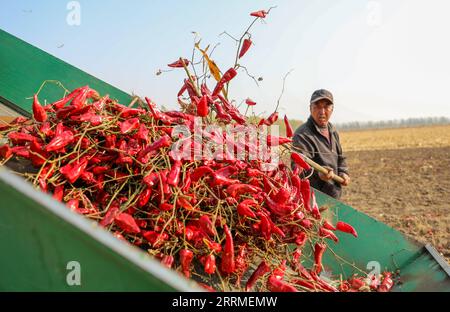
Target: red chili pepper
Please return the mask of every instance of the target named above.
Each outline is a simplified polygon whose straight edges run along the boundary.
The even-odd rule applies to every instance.
[[[171,189],[168,183],[167,184],[167,179],[168,169],[167,171],[166,169],[159,172],[160,186],[160,190],[163,194],[167,195],[171,194]]]
[[[44,108],[43,108],[39,102],[37,95],[35,93],[32,106],[33,114],[33,118],[38,122],[45,122],[47,119],[47,115]]]
[[[267,119],[265,123],[268,126],[270,126],[274,124],[278,119],[279,116],[278,113],[279,112],[275,112],[271,114]]]
[[[118,104],[117,103],[114,107],[118,109],[120,117],[125,118],[127,118],[135,116],[139,116],[145,114],[145,110],[144,110],[140,108],[132,108],[128,107]]]
[[[198,231],[195,227],[191,226],[187,226],[186,228],[185,226],[184,233],[185,238],[187,241],[191,241],[195,235],[196,231],[197,233]]]
[[[1,125],[0,126],[0,131],[3,131],[11,129],[12,125],[13,124],[3,124]]]
[[[263,235],[264,239],[268,241],[269,240],[271,239],[272,227],[268,217],[264,214],[260,214],[260,220],[261,220],[260,224],[260,228],[261,232]]]
[[[265,201],[271,212],[272,212],[279,216],[283,217],[289,215],[293,212],[294,208],[293,206],[286,205],[279,203],[276,202],[270,198],[267,194],[263,194]]]
[[[327,220],[325,220],[323,224],[323,228],[328,229],[326,230],[336,231],[336,228]]]
[[[106,213],[102,220],[98,223],[102,226],[105,227],[111,224],[114,219],[120,211],[118,202],[113,202]]]
[[[65,97],[51,104],[49,104],[57,109],[61,109],[62,108],[70,101],[84,88],[86,88],[87,87],[82,87],[74,90],[69,94]]]
[[[311,282],[304,280],[298,279],[294,279],[292,282],[298,285],[311,290],[316,291],[317,291],[317,287]]]
[[[306,229],[311,229],[313,225],[311,221],[307,219],[304,219],[300,221],[300,225]]]
[[[377,291],[380,292],[389,292],[392,288],[394,284],[393,282],[391,273],[387,272],[384,272],[383,275],[383,280]]]
[[[159,205],[159,209],[162,211],[169,211],[173,210],[174,206],[173,204],[166,203],[162,203]]]
[[[181,265],[182,267],[182,271],[184,275],[188,278],[190,278],[191,273],[190,270],[191,263],[193,259],[194,255],[192,251],[187,249],[183,249],[179,252]]]
[[[177,205],[189,211],[195,211],[196,209],[191,205],[189,201],[184,198],[180,197],[177,200]]]
[[[306,244],[307,236],[305,232],[301,232],[297,234],[295,240],[295,244],[300,247],[304,246],[305,242]]]
[[[168,268],[172,268],[172,266],[174,262],[174,257],[171,255],[164,255],[161,260],[161,264],[162,264]]]
[[[299,260],[302,255],[302,249],[298,248],[294,251],[294,252],[292,256],[292,265],[293,263],[296,267],[299,263]]]
[[[245,200],[243,201],[237,205],[237,211],[239,215],[244,216],[251,218],[256,218],[256,214],[251,210],[250,205],[255,204],[257,204],[252,200]]]
[[[72,184],[79,178],[86,168],[87,164],[87,159],[85,158],[81,160],[78,160],[73,163],[68,164],[60,168],[59,170],[67,179]]]
[[[203,241],[205,245],[206,245],[210,252],[220,253],[222,251],[222,247],[219,243],[209,240],[211,239],[203,238]]]
[[[320,243],[316,243],[314,249],[314,253],[315,269],[315,273],[320,274],[323,268],[322,262],[322,258],[325,251],[327,247],[327,245]]]
[[[72,200],[69,200],[66,204],[67,207],[71,210],[75,212],[79,212],[79,200],[75,199],[70,199]]]
[[[5,144],[0,147],[0,157],[4,159],[6,159],[10,157],[13,153],[11,147],[7,144]]]
[[[238,254],[235,261],[235,265],[237,274],[237,278],[236,285],[240,285],[242,276],[246,271],[248,267],[247,256],[247,246],[245,243],[238,246]]]
[[[279,236],[283,238],[285,238],[285,236],[286,236],[284,232],[271,221],[270,218],[268,218],[271,223],[272,233]]]
[[[169,67],[176,68],[182,68],[189,65],[189,60],[180,58],[180,59],[170,64],[168,64]]]
[[[114,220],[116,225],[120,227],[121,229],[127,233],[136,234],[141,232],[141,231],[135,220],[130,214],[125,213],[121,213],[116,216]]]
[[[159,248],[169,237],[167,233],[159,233],[155,231],[144,231],[142,234],[142,235],[150,244],[154,248]]]
[[[8,137],[13,144],[16,145],[23,145],[27,143],[27,142],[31,142],[37,139],[36,138],[36,137],[30,134],[19,132],[10,132],[9,134],[8,132]]]
[[[287,144],[292,142],[292,139],[290,138],[282,137],[278,137],[270,135],[268,135],[267,138],[267,142],[268,146],[275,146]]]
[[[214,108],[215,106],[217,116],[215,116],[219,119],[221,119],[226,122],[230,122],[231,121],[231,117],[224,111],[224,109],[221,104],[216,102],[215,104],[214,102]]]
[[[356,290],[358,290],[363,287],[367,285],[366,284],[362,279],[363,278],[353,277],[348,281],[350,285],[350,287]]]
[[[174,186],[178,186],[180,177],[181,165],[181,161],[175,161],[167,177],[167,183],[170,185]]]
[[[79,108],[83,107],[91,89],[87,86],[81,88],[79,93],[74,97],[71,103],[71,106],[73,106],[73,108]]]
[[[300,211],[298,211],[294,213],[294,220],[299,221],[303,220],[305,217],[304,213]]]
[[[291,193],[286,189],[287,188],[281,187],[273,198],[274,201],[278,204],[283,204],[288,202],[290,197],[291,197]]]
[[[151,172],[143,178],[143,182],[149,187],[151,188],[156,185],[159,181],[159,177],[158,173],[154,172]]]
[[[206,256],[204,260],[204,269],[205,273],[210,274],[214,274],[216,270],[216,263],[215,256],[212,254],[210,254]]]
[[[226,238],[225,244],[224,251],[222,255],[221,267],[221,271],[227,274],[233,273],[235,270],[234,248],[234,244],[233,239],[231,232],[226,224],[224,226],[224,230]]]
[[[259,169],[247,168],[246,167],[246,172],[248,177],[259,177],[263,175],[263,174]]]
[[[320,220],[321,218],[320,210],[319,209],[318,205],[316,201],[315,193],[312,189],[311,192],[312,209],[312,214],[315,219]]]
[[[242,58],[247,52],[250,48],[252,44],[252,41],[250,39],[246,38],[243,42],[239,55],[239,58]]]
[[[228,186],[226,190],[229,195],[234,198],[235,198],[239,195],[247,193],[256,193],[261,192],[261,189],[258,187],[253,186],[248,184],[235,184]]]
[[[52,197],[56,200],[61,202],[63,198],[64,194],[64,185],[57,185],[54,190],[53,195]]]
[[[38,167],[44,164],[46,161],[49,155],[43,150],[42,145],[37,142],[37,140],[35,140],[31,142],[30,147],[30,158],[34,166]]]
[[[337,236],[330,230],[326,229],[322,227],[319,230],[319,236],[322,237],[331,239],[337,243],[338,243],[339,240]]]
[[[111,168],[108,166],[97,166],[93,168],[92,171],[95,175],[99,175],[109,170]]]
[[[282,280],[284,276],[286,269],[286,260],[283,260],[281,264],[272,272],[272,276],[280,280]]]
[[[271,275],[268,280],[268,281],[267,285],[269,290],[272,292],[298,292],[298,290],[294,287],[283,281],[277,278],[273,275]]]
[[[256,106],[254,105],[258,104],[249,98],[247,98],[245,102],[248,106]]]
[[[265,122],[267,122],[265,118],[264,118],[260,119],[260,120],[258,124],[258,127],[261,127],[267,123]]]
[[[252,274],[246,284],[246,290],[247,292],[253,289],[253,288],[255,284],[261,277],[270,272],[270,268],[264,260],[263,260]]]
[[[284,120],[286,131],[286,137],[290,138],[293,137],[294,132],[293,131],[292,127],[289,122],[287,115],[284,116]]]
[[[212,94],[212,96],[217,96],[222,90],[225,84],[227,83],[234,78],[237,74],[236,70],[233,68],[231,68],[225,72],[221,79],[217,84]]]
[[[344,222],[340,221],[338,223],[337,221],[336,228],[337,230],[343,232],[350,234],[351,234],[356,237],[358,237],[358,235],[355,229],[350,225]]]
[[[137,222],[136,223],[139,227],[144,229],[147,228],[147,224],[148,225],[146,220],[140,219],[135,221]]]
[[[61,149],[73,142],[74,138],[73,132],[69,131],[64,131],[60,134],[55,134],[55,137],[49,142],[45,148],[46,152],[56,151]]]
[[[235,109],[233,109],[228,112],[232,119],[236,121],[237,123],[242,125],[246,123],[246,119]]]
[[[235,166],[231,165],[230,166],[226,166],[221,168],[214,172],[218,175],[220,175],[226,178],[228,178],[232,175],[236,173],[238,170],[239,169]]]
[[[138,202],[138,207],[140,208],[146,205],[149,201],[152,194],[152,188],[148,187],[146,187],[144,191],[140,194]]]
[[[184,193],[188,193],[189,190],[192,182],[191,177],[191,175],[189,171],[187,172],[186,172],[185,176],[181,190]]]
[[[209,110],[208,104],[208,100],[206,95],[203,95],[197,103],[197,115],[201,117],[205,117],[208,116]]]
[[[149,129],[143,124],[141,124],[137,133],[136,134],[136,139],[141,140],[145,142],[148,142],[149,138]]]
[[[301,168],[305,170],[310,170],[311,168],[304,160],[299,154],[294,152],[294,153],[291,154],[291,158],[294,162],[297,165]]]
[[[199,219],[198,221],[199,227],[203,232],[210,236],[215,236],[216,234],[216,229],[213,223],[210,218],[206,215],[202,215]]]
[[[311,193],[310,182],[308,179],[303,179],[305,180],[301,180],[301,192],[303,200],[305,210],[309,212],[313,212],[312,211],[310,204]]]
[[[139,153],[138,157],[141,158],[145,156],[150,153],[157,151],[162,148],[169,147],[171,146],[172,142],[171,138],[167,135],[165,135],[161,137],[161,138],[154,142]]]
[[[218,172],[213,172],[213,174],[212,174],[214,179],[212,185],[211,183],[211,187],[220,186],[227,186],[238,183],[241,181],[234,179],[227,178],[222,175],[217,173]]]
[[[264,10],[259,10],[261,11],[257,11],[250,13],[251,16],[261,18],[265,18],[267,16],[268,12]]]
[[[139,120],[138,118],[133,118],[123,122],[119,122],[119,124],[120,130],[122,134],[126,134],[134,130],[139,128],[140,125]]]

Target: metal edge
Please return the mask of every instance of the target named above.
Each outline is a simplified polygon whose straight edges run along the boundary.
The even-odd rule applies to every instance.
[[[429,243],[424,246],[424,247],[435,260],[447,274],[448,277],[450,277],[450,266],[447,262],[439,253],[435,248],[434,246]]]
[[[7,107],[12,110],[19,114],[20,114],[28,118],[31,118],[31,113],[23,109],[17,105],[16,105],[10,101],[5,98],[1,96],[0,97],[0,102]]]
[[[160,264],[157,260],[131,246],[126,243],[119,240],[99,226],[94,228],[91,222],[69,210],[60,203],[51,198],[50,196],[36,190],[27,182],[3,168],[0,168],[0,180],[12,187],[19,192],[35,201],[66,222],[74,226],[121,256],[134,264],[143,270],[146,271],[177,290],[183,292],[204,291],[195,282],[191,281]]]

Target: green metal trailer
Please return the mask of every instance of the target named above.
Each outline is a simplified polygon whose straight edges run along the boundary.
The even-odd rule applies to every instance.
[[[22,179],[0,167],[0,290],[7,291],[198,291],[196,284],[173,271],[166,268],[139,249],[117,239],[93,222],[72,212],[49,196],[37,191]],[[318,205],[326,207],[330,218],[338,218],[354,225],[359,234],[358,240],[349,235],[338,235],[340,243],[333,246],[325,253],[324,266],[333,274],[351,275],[357,267],[367,271],[378,270],[400,271],[401,282],[395,286],[394,291],[450,291],[450,267],[431,245],[423,245],[405,237],[399,232],[343,203],[317,192]],[[96,89],[102,94],[107,94],[123,103],[130,103],[131,96],[88,74],[5,32],[0,29],[0,101],[5,111],[31,115],[31,97],[45,80],[60,81],[65,87],[72,89],[87,84]],[[41,96],[50,102],[61,97],[63,92],[56,86],[48,85],[41,91]]]

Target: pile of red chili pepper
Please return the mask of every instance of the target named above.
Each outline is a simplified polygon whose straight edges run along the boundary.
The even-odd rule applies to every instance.
[[[194,152],[218,137],[226,144],[228,137],[224,134],[210,133],[205,130],[210,125],[241,127],[249,125],[249,120],[227,99],[228,84],[237,74],[238,66],[234,66],[218,77],[212,90],[195,75],[190,74],[188,67],[193,66],[193,61],[181,58],[168,66],[185,69],[187,76],[178,95],[182,110],[162,112],[148,97],[140,107],[128,107],[85,86],[74,90],[56,102],[42,106],[36,94],[33,101],[33,119],[19,117],[9,125],[0,127],[0,135],[8,141],[0,147],[0,156],[4,164],[13,158],[28,160],[38,171],[22,174],[43,192],[50,194],[70,209],[95,221],[121,239],[145,250],[167,266],[197,281],[207,289],[225,291],[234,290],[257,291],[389,291],[393,285],[392,276],[388,273],[368,279],[363,275],[344,280],[340,279],[332,280],[321,277],[323,269],[322,258],[331,241],[338,242],[336,230],[357,237],[357,231],[350,225],[341,221],[334,225],[323,218],[308,180],[300,178],[300,173],[309,168],[300,155],[290,151],[290,143],[293,132],[286,117],[287,137],[267,136],[268,149],[279,145],[285,153],[290,153],[294,169],[289,164],[279,163],[272,171],[261,170],[262,160],[249,159],[248,155],[253,146],[244,142],[244,159],[230,157],[219,159],[206,157],[194,158]],[[202,118],[202,138],[183,145],[191,157],[180,157],[173,146],[188,139],[175,130],[181,126],[195,133],[196,118]],[[259,122],[259,126],[271,126],[278,118],[278,112]],[[239,52],[239,58],[243,57],[252,44],[245,38]],[[251,14],[257,19],[264,18],[268,12],[260,11]],[[305,265],[307,257],[313,259],[309,266]],[[248,105],[257,104],[248,99]]]

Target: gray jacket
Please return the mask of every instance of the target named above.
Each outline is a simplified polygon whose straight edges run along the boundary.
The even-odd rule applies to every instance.
[[[331,123],[328,123],[328,128],[330,135],[331,145],[325,136],[321,134],[318,127],[311,116],[307,122],[300,126],[295,132],[293,139],[294,146],[298,147],[303,154],[314,161],[323,166],[327,166],[333,169],[335,174],[348,173],[348,168],[346,163],[346,159],[343,155],[342,149],[337,131]],[[311,186],[337,199],[341,198],[342,192],[342,188],[340,184],[333,181],[325,182],[319,178],[317,171],[314,172],[310,179]]]

